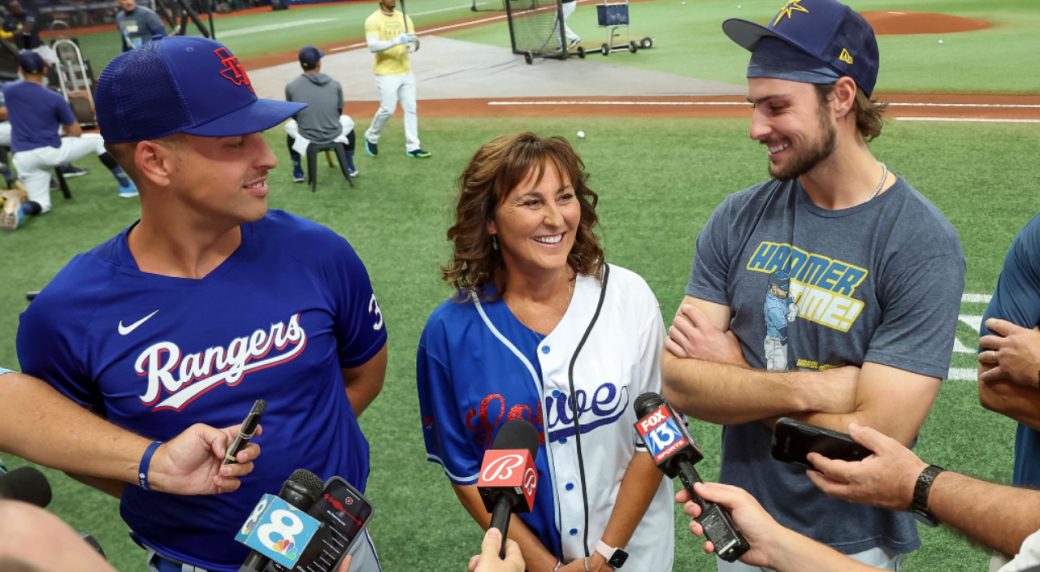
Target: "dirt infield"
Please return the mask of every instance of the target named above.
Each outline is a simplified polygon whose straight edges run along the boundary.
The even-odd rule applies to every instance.
[[[990,27],[989,22],[946,14],[906,11],[879,11],[861,13],[878,35],[901,35],[951,33],[963,32],[984,29]]]

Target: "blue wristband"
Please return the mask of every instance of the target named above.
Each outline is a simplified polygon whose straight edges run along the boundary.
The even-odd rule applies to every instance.
[[[149,466],[154,453],[163,442],[161,441],[153,441],[148,447],[144,453],[140,462],[138,476],[140,487],[145,490],[150,490],[148,479]]]

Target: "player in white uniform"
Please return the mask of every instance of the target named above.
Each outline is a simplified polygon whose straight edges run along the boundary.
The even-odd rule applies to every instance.
[[[456,223],[447,234],[454,244],[453,260],[443,273],[459,291],[459,298],[446,301],[431,315],[420,341],[417,362],[418,389],[428,458],[442,465],[465,507],[484,528],[490,523],[475,487],[484,450],[490,447],[499,426],[516,417],[530,422],[543,433],[538,455],[539,485],[533,511],[513,519],[508,534],[520,544],[528,571],[610,570],[629,561],[628,570],[670,570],[673,558],[673,519],[670,483],[665,482],[635,433],[632,403],[638,394],[660,388],[659,357],[665,331],[656,299],[644,280],[629,270],[605,264],[594,233],[596,196],[586,185],[581,161],[563,138],[542,139],[529,133],[498,138],[480,148],[463,173]]]
[[[413,158],[429,158],[431,153],[420,148],[416,99],[416,86],[408,54],[410,50],[418,50],[419,44],[411,18],[396,10],[396,0],[380,0],[378,9],[365,20],[366,43],[370,51],[375,54],[374,71],[380,96],[380,105],[369,128],[365,133],[366,151],[370,156],[378,155],[378,142],[385,125],[393,115],[399,99],[404,112],[406,155]]]

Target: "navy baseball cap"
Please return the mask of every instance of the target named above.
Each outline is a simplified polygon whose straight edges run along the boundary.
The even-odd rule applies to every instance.
[[[305,69],[312,69],[317,66],[318,63],[326,54],[314,46],[309,45],[301,49],[298,56],[302,67]]]
[[[18,54],[17,59],[19,68],[23,70],[24,73],[37,74],[43,73],[46,63],[40,54],[30,50],[24,50]]]
[[[773,37],[796,48],[840,75],[852,77],[865,95],[870,96],[876,83],[879,65],[879,52],[874,31],[862,16],[847,6],[834,0],[789,0],[767,27],[742,19],[727,19],[721,27],[729,38],[752,53],[761,39]]]
[[[159,138],[178,133],[212,137],[233,136],[259,132],[275,126],[304,108],[305,104],[257,98],[247,74],[236,57],[222,44],[204,37],[172,36],[147,43],[140,48],[123,53],[106,66],[98,79],[95,98],[97,119],[103,139],[109,143],[130,142]]]

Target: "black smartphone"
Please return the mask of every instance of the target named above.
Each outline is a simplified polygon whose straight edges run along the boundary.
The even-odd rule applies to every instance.
[[[266,408],[266,401],[262,399],[257,399],[241,425],[238,434],[232,444],[227,450],[222,465],[237,463],[236,458],[237,454],[247,445],[251,438],[255,435],[260,419]]]
[[[304,550],[292,571],[297,572],[334,572],[342,560],[348,553],[353,543],[358,540],[373,513],[373,507],[358,490],[342,478],[335,476],[327,480],[322,495],[307,512],[323,524]]]
[[[860,461],[873,453],[857,443],[847,434],[804,423],[787,417],[779,419],[774,430],[771,453],[774,458],[782,462],[795,463],[811,468],[811,464],[807,459],[808,452],[816,452],[829,458],[847,461]]]

